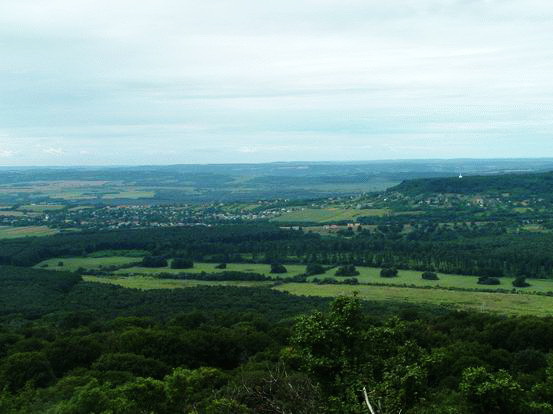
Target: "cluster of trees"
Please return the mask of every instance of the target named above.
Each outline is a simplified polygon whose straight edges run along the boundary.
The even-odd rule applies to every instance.
[[[225,272],[213,273],[208,273],[204,272],[196,273],[181,273],[177,274],[167,273],[161,273],[154,276],[161,279],[171,279],[194,280],[219,281],[269,281],[274,280],[273,278],[257,273],[234,271],[223,271]]]
[[[287,270],[285,266],[279,263],[272,263],[270,273],[275,274],[282,274],[287,273]]]
[[[434,272],[430,271],[425,271],[427,272],[423,272],[421,276],[423,280],[439,280],[439,279],[438,275]]]
[[[484,277],[479,277],[477,283],[483,285],[498,285],[501,283],[499,279],[495,277],[482,276]]]
[[[174,258],[171,262],[171,268],[174,269],[189,269],[194,267],[194,264],[192,260],[185,258]]]
[[[553,234],[547,233],[500,234],[469,237],[426,238],[412,239],[409,233],[356,232],[350,237],[324,237],[308,232],[281,229],[271,224],[259,224],[218,226],[202,228],[127,230],[81,234],[65,234],[27,240],[20,239],[0,241],[0,264],[35,265],[43,259],[66,256],[81,256],[95,251],[109,249],[141,249],[151,253],[147,260],[151,266],[160,266],[167,257],[185,258],[192,261],[207,261],[223,263],[244,261],[279,264],[299,262],[324,266],[310,271],[312,275],[332,266],[361,265],[377,267],[392,267],[424,271],[430,269],[445,273],[464,274],[495,277],[521,275],[532,277],[551,277],[553,273]],[[446,231],[455,233],[455,228]]]
[[[355,266],[350,264],[351,265],[345,265],[338,268],[335,273],[335,276],[357,276],[361,273],[357,270]]]
[[[386,267],[382,268],[380,272],[380,276],[386,278],[390,278],[397,277],[398,275],[398,270],[395,268]]]

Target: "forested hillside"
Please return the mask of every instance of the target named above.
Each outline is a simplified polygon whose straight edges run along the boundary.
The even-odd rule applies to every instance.
[[[431,193],[436,194],[446,194],[450,193],[468,195],[484,194],[493,195],[500,195],[506,193],[517,199],[527,197],[542,197],[549,200],[552,196],[553,184],[553,172],[548,172],[544,173],[507,174],[495,175],[454,177],[442,178],[431,178],[407,180],[388,190],[395,191],[414,196]]]
[[[300,413],[359,414],[367,412],[362,389],[380,413],[431,414],[435,413],[538,414],[553,412],[553,362],[548,354],[553,350],[553,320],[533,317],[507,318],[489,315],[401,305],[361,303],[355,298],[339,298],[329,307],[328,301],[295,297],[266,289],[198,288],[147,292],[83,283],[69,275],[40,270],[3,268],[0,277],[0,301],[3,311],[0,328],[0,412],[7,414],[80,413],[125,414],[146,413],[167,414],[179,412],[206,414]],[[52,302],[40,302],[43,296],[52,296]]]

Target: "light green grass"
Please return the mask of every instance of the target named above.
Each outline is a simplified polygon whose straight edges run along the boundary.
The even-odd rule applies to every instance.
[[[156,194],[152,191],[130,191],[122,191],[117,193],[111,194],[107,194],[103,195],[102,199],[129,199],[152,198]]]
[[[86,256],[89,258],[105,258],[117,256],[115,257],[130,257],[141,260],[143,257],[149,254],[149,252],[144,250],[140,250],[132,249],[133,250],[125,249],[114,249],[110,250],[106,250],[96,251]]]
[[[437,273],[440,280],[436,281],[423,280],[421,277],[422,272],[409,270],[399,270],[398,277],[392,278],[384,278],[380,277],[380,268],[356,267],[360,274],[356,277],[360,283],[381,283],[391,285],[404,285],[427,286],[453,288],[484,289],[513,289],[512,282],[515,278],[507,277],[500,278],[501,284],[490,286],[477,284],[478,276],[456,275]],[[518,288],[517,290],[528,292],[546,292],[553,291],[553,279],[527,279],[531,286],[526,288]],[[330,270],[324,275],[315,276],[320,279],[324,277],[334,277],[339,280],[340,278],[334,276],[335,270]]]
[[[36,265],[35,268],[42,268],[46,267],[51,270],[74,271],[79,268],[92,269],[100,269],[103,267],[117,265],[115,266],[133,263],[141,260],[142,258],[118,256],[111,256],[109,257],[90,257],[68,258],[58,258],[46,260]],[[58,262],[63,262],[63,266],[58,266]]]
[[[20,217],[25,215],[25,213],[21,211],[4,210],[0,210],[0,216],[9,217]]]
[[[276,286],[275,289],[297,295],[331,297],[343,295],[351,295],[355,292],[358,292],[359,297],[366,300],[386,302],[402,302],[420,304],[443,305],[458,308],[466,308],[495,313],[523,315],[548,316],[553,316],[553,297],[524,294],[507,294],[497,293],[452,291],[437,289],[406,288],[387,286],[374,286],[360,285],[356,286],[344,285],[321,285],[292,283]]]
[[[58,231],[54,229],[51,229],[45,226],[29,226],[25,227],[0,227],[0,239],[5,239],[25,237],[35,237],[52,235],[58,233]]]
[[[56,211],[65,208],[65,206],[63,205],[47,205],[33,204],[31,205],[25,205],[20,207],[19,210],[25,211],[38,212]]]
[[[355,221],[356,217],[369,216],[376,216],[381,217],[389,214],[389,210],[385,209],[350,209],[336,208],[314,209],[305,208],[305,209],[286,213],[274,219],[275,222],[302,222],[329,223],[343,221]]]
[[[123,287],[147,290],[154,289],[168,289],[183,288],[199,286],[228,286],[257,287],[269,286],[273,282],[251,281],[210,281],[188,280],[160,279],[149,277],[138,276],[126,277],[108,277],[84,276],[82,277],[86,281],[118,285]]]
[[[162,268],[156,268],[134,267],[118,270],[114,272],[114,274],[125,275],[129,274],[144,275],[153,275],[163,273],[179,274],[180,273],[199,273],[203,272],[210,273],[218,273],[226,271],[237,271],[251,273],[257,273],[269,276],[279,276],[283,278],[294,276],[305,272],[305,265],[285,265],[288,272],[284,274],[277,274],[275,275],[270,273],[270,265],[264,264],[249,264],[245,263],[235,264],[227,264],[227,269],[216,269],[217,263],[194,263],[194,267],[190,269],[172,269],[168,267]]]
[[[513,277],[506,277],[500,278],[500,285],[487,286],[477,284],[477,276],[455,275],[438,273],[439,281],[422,280],[421,276],[422,272],[410,270],[400,270],[395,278],[380,278],[380,268],[362,267],[356,267],[360,274],[356,277],[361,284],[384,284],[392,286],[399,286],[408,285],[466,289],[501,289],[512,290]],[[115,270],[113,275],[156,275],[162,273],[176,274],[185,273],[220,273],[226,271],[236,271],[261,274],[267,276],[285,278],[305,273],[306,265],[292,264],[285,265],[288,272],[284,274],[270,274],[270,265],[266,264],[234,263],[227,264],[227,269],[216,269],[217,263],[210,263],[196,262],[192,269],[172,269],[168,266],[160,268],[149,268],[137,266]],[[53,270],[75,270],[79,268],[92,269],[98,269],[102,267],[124,265],[140,261],[147,252],[136,250],[110,250],[94,252],[87,257],[65,258],[53,258],[40,263],[35,267],[41,267],[46,264]],[[553,279],[527,279],[531,286],[526,288],[516,288],[517,291],[526,292],[553,292]],[[309,280],[316,278],[323,279],[328,277],[340,280],[340,277],[335,276],[336,267],[321,275],[311,276]],[[56,266],[60,261],[64,263],[63,267]]]

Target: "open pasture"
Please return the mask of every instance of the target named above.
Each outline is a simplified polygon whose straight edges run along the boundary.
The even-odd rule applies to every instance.
[[[287,265],[285,266],[288,272],[283,274],[270,274],[270,265],[264,264],[234,263],[228,264],[226,269],[216,269],[217,263],[194,263],[194,267],[190,269],[171,269],[170,267],[158,268],[147,268],[139,266],[117,270],[113,273],[116,274],[153,275],[163,273],[170,273],[174,274],[185,273],[199,273],[203,272],[210,273],[218,273],[226,271],[237,271],[249,273],[256,273],[274,277],[279,276],[283,278],[289,277],[305,273],[305,265]]]
[[[109,193],[102,196],[102,198],[107,200],[114,199],[134,199],[149,198],[153,198],[155,194],[155,191],[151,191],[133,190],[131,189],[127,191],[122,191],[114,193]]]
[[[27,205],[24,205],[19,208],[19,210],[24,211],[42,213],[50,211],[54,211],[61,210],[66,207],[64,205],[56,204],[31,204]]]
[[[56,234],[58,231],[54,229],[51,229],[45,226],[37,226],[15,227],[7,227],[0,227],[0,239],[4,239],[26,237],[31,237],[46,236]]]
[[[380,277],[380,269],[368,267],[356,267],[360,274],[356,277],[360,283],[381,283],[393,286],[402,285],[428,286],[437,287],[467,289],[505,289],[509,290],[513,289],[512,283],[515,278],[509,277],[504,277],[500,278],[500,285],[494,285],[490,286],[484,285],[478,285],[478,276],[457,275],[437,273],[439,280],[435,281],[429,280],[424,280],[421,278],[422,272],[410,270],[399,270],[397,277],[391,278],[386,278]],[[531,286],[526,288],[514,288],[517,290],[528,292],[553,292],[553,279],[527,279]],[[315,277],[334,277],[335,270],[330,270],[324,276],[320,275]],[[341,278],[335,277],[339,280]]]
[[[553,297],[525,294],[455,291],[436,289],[407,288],[388,286],[376,286],[360,285],[356,286],[344,285],[320,285],[296,283],[287,283],[274,288],[296,295],[331,297],[346,295],[351,296],[356,291],[360,298],[365,300],[387,302],[404,302],[418,304],[426,304],[444,306],[463,309],[470,309],[488,312],[517,315],[553,316]]]
[[[35,268],[48,268],[49,270],[74,271],[80,268],[91,269],[100,269],[103,267],[125,265],[136,262],[141,260],[141,258],[121,256],[111,256],[109,257],[89,257],[67,258],[58,258],[46,260],[36,265]],[[58,265],[63,262],[62,266]]]
[[[463,289],[483,289],[490,290],[501,289],[510,290],[514,289],[523,292],[553,292],[553,279],[527,279],[531,286],[524,288],[514,288],[512,284],[514,277],[500,277],[500,285],[478,285],[478,276],[457,275],[437,273],[439,280],[435,281],[421,279],[422,271],[399,270],[397,278],[384,278],[380,276],[380,268],[358,266],[359,275],[355,276],[360,284],[382,284],[393,286],[437,287]],[[216,269],[217,263],[195,262],[192,269],[171,269],[170,266],[155,268],[136,266],[120,269],[113,271],[113,275],[134,275],[151,276],[163,273],[173,274],[186,273],[218,273],[226,271],[235,271],[260,274],[273,277],[287,278],[306,273],[306,266],[301,264],[286,264],[287,273],[281,274],[270,274],[270,265],[266,264],[238,263],[228,263],[226,269]],[[92,269],[99,269],[111,266],[127,265],[141,261],[148,252],[137,250],[109,250],[95,252],[85,257],[63,258],[53,258],[40,263],[35,267],[48,267],[53,270],[75,270],[79,268]],[[308,280],[329,278],[344,279],[335,275],[336,267],[323,274],[309,277]],[[63,266],[58,266],[58,262],[64,262]],[[2,232],[0,227],[0,237]]]
[[[251,281],[210,281],[188,280],[160,279],[144,276],[118,277],[117,276],[109,277],[83,276],[84,281],[112,284],[128,288],[132,288],[144,290],[159,289],[166,289],[185,288],[199,286],[226,286],[255,287],[268,286],[273,282]]]

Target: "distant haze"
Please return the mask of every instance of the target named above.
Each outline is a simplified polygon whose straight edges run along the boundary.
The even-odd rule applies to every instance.
[[[0,166],[25,165],[73,165],[223,163],[290,161],[532,157],[553,157],[553,7],[550,0],[283,0],[279,1],[167,0],[1,0],[0,5]]]

